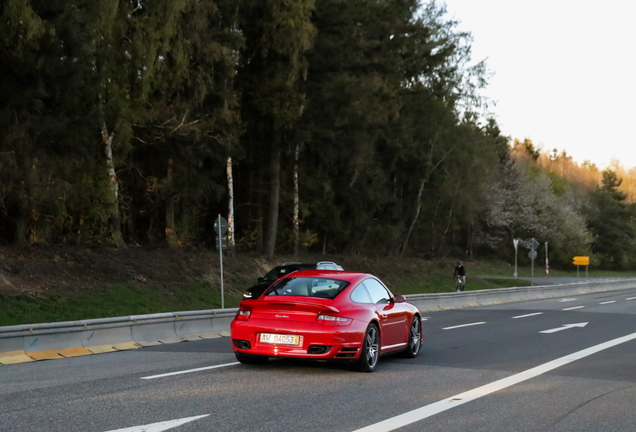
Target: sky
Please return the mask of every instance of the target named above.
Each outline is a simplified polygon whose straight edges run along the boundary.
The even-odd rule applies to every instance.
[[[494,73],[482,94],[497,103],[491,109],[504,135],[522,140],[527,137],[550,154],[554,148],[566,151],[578,164],[587,160],[606,168],[614,157],[626,170],[636,166],[636,24],[636,0],[607,0],[603,2],[588,0],[437,0],[447,6],[446,18],[461,21],[456,29],[473,33],[472,56],[474,61],[486,60],[490,72]]]

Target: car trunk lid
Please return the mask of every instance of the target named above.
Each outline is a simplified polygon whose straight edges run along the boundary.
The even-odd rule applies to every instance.
[[[250,303],[252,319],[271,320],[275,320],[283,322],[288,322],[292,321],[299,322],[314,322],[320,313],[337,314],[339,309],[327,304],[332,302],[327,299],[313,299],[309,300],[304,297],[290,297],[284,299],[260,300]]]

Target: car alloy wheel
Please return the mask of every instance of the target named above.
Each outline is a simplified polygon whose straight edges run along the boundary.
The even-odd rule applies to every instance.
[[[421,343],[422,339],[421,334],[421,324],[420,320],[418,316],[414,316],[411,323],[409,331],[408,343],[405,352],[405,356],[412,358],[416,357],[421,347]]]
[[[358,370],[366,372],[372,372],[376,367],[379,358],[380,350],[380,337],[377,325],[372,323],[368,327],[365,333],[362,349],[357,365]]]

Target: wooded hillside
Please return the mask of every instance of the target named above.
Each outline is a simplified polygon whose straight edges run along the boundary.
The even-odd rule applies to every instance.
[[[0,244],[111,244],[118,247],[164,243],[173,248],[189,245],[212,247],[215,237],[212,224],[219,213],[230,220],[230,245],[269,257],[306,250],[326,253],[425,257],[510,255],[513,238],[549,242],[551,263],[568,263],[573,255],[592,255],[594,264],[617,268],[636,267],[634,231],[636,172],[626,172],[618,164],[604,171],[589,162],[579,166],[564,153],[541,154],[530,141],[502,136],[488,101],[479,94],[490,76],[485,63],[471,60],[471,35],[458,30],[441,5],[433,1],[397,0],[3,0],[0,11]]]

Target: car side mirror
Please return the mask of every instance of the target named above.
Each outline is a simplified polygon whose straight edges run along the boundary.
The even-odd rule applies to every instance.
[[[257,279],[257,283],[260,284],[264,282],[264,278],[262,277],[258,277]]]
[[[400,295],[395,295],[393,300],[394,300],[395,303],[401,303],[406,302],[406,298],[404,296]]]

